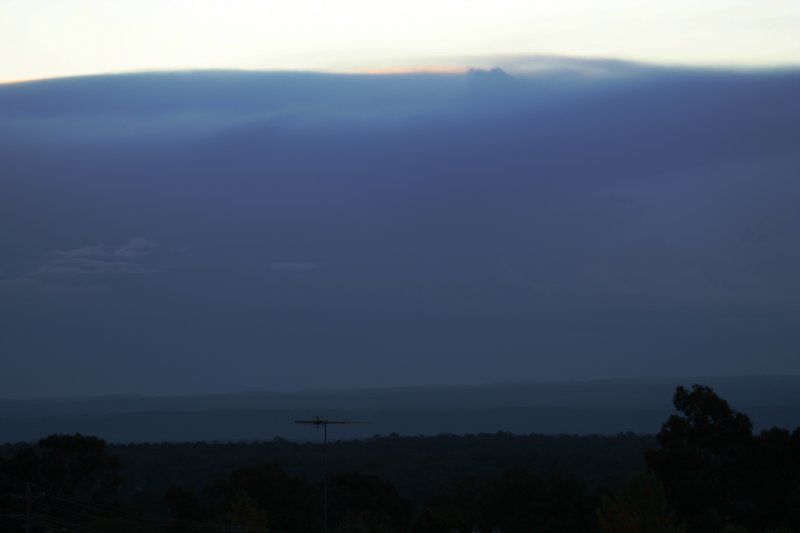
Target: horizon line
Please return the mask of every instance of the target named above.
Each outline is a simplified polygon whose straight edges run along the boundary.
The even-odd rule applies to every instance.
[[[314,388],[287,390],[254,389],[237,391],[158,393],[139,393],[129,392],[89,394],[84,396],[67,394],[48,396],[32,396],[0,397],[0,402],[55,401],[126,399],[140,400],[145,399],[179,399],[203,397],[270,395],[282,396],[308,394],[327,394],[360,393],[392,391],[405,391],[425,389],[454,389],[494,387],[502,386],[509,387],[526,386],[590,384],[629,381],[644,381],[742,379],[800,379],[800,373],[785,374],[773,373],[771,374],[739,374],[664,376],[636,376],[598,377],[578,379],[553,379],[537,381],[500,381],[477,383],[463,383],[405,384],[378,386],[356,386],[337,388]]]
[[[434,63],[404,64],[383,67],[273,68],[219,67],[152,68],[74,73],[6,79],[0,79],[0,86],[79,78],[152,74],[178,74],[212,72],[227,73],[250,73],[254,74],[277,73],[380,76],[426,74],[437,75],[462,75],[472,70],[486,70],[499,69],[514,75],[534,74],[571,66],[609,64],[625,65],[633,68],[694,71],[745,72],[800,71],[800,63],[750,64],[726,64],[663,63],[616,57],[533,54],[493,54],[480,57],[464,58],[452,57]],[[518,66],[523,61],[541,62],[540,68],[526,68]]]

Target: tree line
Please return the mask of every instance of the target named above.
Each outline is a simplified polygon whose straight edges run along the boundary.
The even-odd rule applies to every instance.
[[[676,410],[654,438],[627,434],[609,437],[487,435],[424,437],[393,436],[334,443],[330,448],[333,467],[328,481],[328,523],[330,532],[481,532],[630,532],[677,533],[800,532],[800,430],[773,429],[754,434],[749,417],[733,409],[709,387],[695,385],[689,389],[678,387],[672,400]],[[113,446],[98,438],[78,435],[52,435],[32,444],[0,447],[0,531],[160,531],[169,532],[226,531],[316,532],[323,530],[323,499],[320,446],[308,443],[196,443]],[[591,469],[599,463],[618,470],[617,476]],[[122,464],[129,461],[146,472],[136,474]],[[274,462],[256,461],[267,450]],[[172,468],[156,459],[164,455]],[[620,460],[615,454],[637,460]]]

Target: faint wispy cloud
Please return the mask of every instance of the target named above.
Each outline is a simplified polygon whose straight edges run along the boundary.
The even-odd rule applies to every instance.
[[[136,237],[117,247],[100,244],[50,252],[47,261],[36,268],[27,272],[1,280],[4,286],[26,287],[48,282],[62,281],[72,279],[88,279],[98,277],[121,276],[160,273],[162,269],[148,261],[148,257],[154,252],[158,245],[152,241],[144,238]]]
[[[155,273],[162,271],[160,269],[140,263],[98,260],[87,258],[71,258],[67,260],[58,258],[42,266],[25,276],[30,277],[62,277],[100,275],[105,276],[112,275],[144,274]]]
[[[50,252],[51,260],[23,276],[31,278],[71,277],[80,276],[114,276],[136,274],[147,274],[160,272],[160,269],[141,261],[151,254],[157,246],[155,242],[142,238],[133,238],[122,245],[113,249],[101,244],[93,246]],[[139,261],[131,261],[131,259],[136,257]]]
[[[93,246],[83,247],[67,250],[50,252],[50,256],[55,256],[56,260],[62,259],[66,261],[73,259],[92,257],[100,257],[108,254],[108,253],[104,245],[97,245]]]

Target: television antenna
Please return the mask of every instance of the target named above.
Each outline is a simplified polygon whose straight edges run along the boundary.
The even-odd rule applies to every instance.
[[[314,425],[318,430],[321,426],[323,429],[323,494],[324,498],[323,507],[323,515],[324,533],[328,532],[328,499],[327,476],[327,428],[329,424],[356,424],[365,422],[356,421],[336,420],[321,418],[317,416],[309,420],[295,420],[294,424]]]

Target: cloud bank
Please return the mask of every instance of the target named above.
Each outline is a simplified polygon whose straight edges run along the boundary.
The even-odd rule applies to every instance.
[[[1,378],[8,391],[193,392],[216,390],[558,379],[655,374],[796,373],[800,300],[800,153],[798,139],[800,76],[796,71],[735,72],[667,69],[621,63],[552,61],[549,68],[522,76],[487,70],[458,75],[425,74],[381,76],[219,72],[88,77],[0,87],[0,269],[6,282],[0,290],[1,350],[27,362]],[[34,296],[9,281],[24,278],[53,285],[100,279],[107,290],[92,296],[65,292]],[[26,365],[64,364],[84,369],[79,382],[65,383],[56,375],[26,374]],[[66,320],[53,313],[64,307],[79,310]]]

